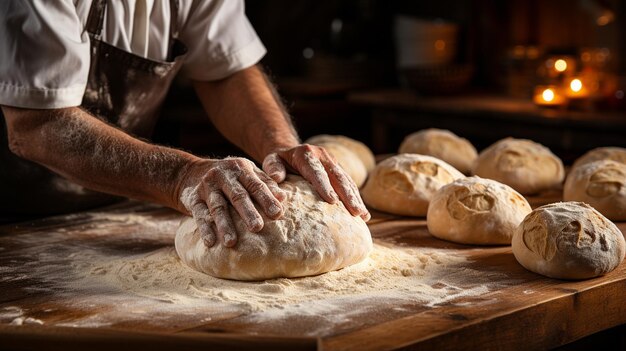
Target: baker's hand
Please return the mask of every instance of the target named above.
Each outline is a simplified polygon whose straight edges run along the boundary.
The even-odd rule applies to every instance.
[[[322,147],[306,144],[302,144],[295,147],[282,149],[268,155],[264,160],[262,168],[272,179],[279,183],[286,179],[287,167],[298,173],[308,180],[324,200],[330,203],[335,203],[341,200],[350,213],[354,216],[359,216],[366,221],[370,219],[370,215],[361,198],[357,187],[352,180],[327,151]]]
[[[181,193],[180,201],[196,221],[198,229],[203,240],[208,247],[213,246],[217,241],[221,241],[227,247],[233,247],[237,241],[237,232],[229,212],[229,202],[233,206],[251,232],[258,232],[263,228],[264,224],[262,217],[253,204],[253,199],[270,219],[276,219],[283,215],[283,208],[281,202],[285,198],[285,194],[278,186],[276,182],[261,170],[250,160],[233,157],[219,160],[203,160],[194,164],[187,173],[184,188]]]

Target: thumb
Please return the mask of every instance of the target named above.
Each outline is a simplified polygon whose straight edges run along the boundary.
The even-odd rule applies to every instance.
[[[264,160],[262,166],[263,171],[271,177],[275,182],[280,183],[284,181],[286,177],[286,168],[283,161],[277,153],[270,153]]]

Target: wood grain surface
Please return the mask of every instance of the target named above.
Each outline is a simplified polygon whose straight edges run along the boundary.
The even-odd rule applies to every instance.
[[[424,219],[406,218],[375,212],[369,225],[376,242],[403,247],[413,247],[451,252],[467,259],[467,268],[475,274],[469,280],[493,283],[485,294],[464,296],[431,304],[427,301],[404,301],[392,308],[376,299],[361,299],[358,306],[341,304],[333,314],[344,314],[344,318],[331,318],[326,312],[307,311],[304,303],[302,313],[262,319],[266,312],[251,312],[236,308],[215,310],[202,320],[193,315],[156,310],[148,318],[138,319],[130,312],[137,307],[129,302],[118,314],[111,315],[109,309],[96,303],[88,304],[78,303],[89,296],[53,287],[42,276],[46,274],[70,275],[69,263],[76,253],[91,251],[106,252],[119,257],[133,257],[173,245],[173,231],[181,217],[172,211],[154,206],[131,202],[94,213],[83,213],[0,227],[0,348],[16,350],[51,349],[121,349],[218,349],[246,348],[279,350],[284,349],[369,350],[406,348],[413,349],[494,349],[521,350],[556,347],[594,333],[626,322],[626,265],[622,264],[614,271],[600,278],[582,281],[565,281],[546,278],[522,269],[507,246],[485,247],[454,244],[434,238],[427,231]],[[543,198],[528,199],[535,205],[555,201],[554,194]],[[112,316],[106,325],[86,323],[103,315]],[[128,301],[145,307],[157,301],[144,301],[140,296]],[[450,277],[462,287],[468,279]],[[618,223],[618,227],[624,232],[626,223]]]

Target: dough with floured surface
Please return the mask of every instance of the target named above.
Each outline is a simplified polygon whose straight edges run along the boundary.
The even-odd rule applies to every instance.
[[[428,207],[427,224],[429,232],[434,236],[442,239],[465,244],[510,244],[514,231],[531,209],[527,200],[512,188],[496,181],[477,177],[460,178],[444,186],[436,192]]]
[[[472,168],[472,174],[485,178],[493,179],[510,186],[522,194],[535,194],[542,191],[560,187],[564,177],[564,169],[562,161],[547,148],[530,140],[523,139],[505,138],[495,143],[480,153]]]
[[[584,202],[589,204],[609,219],[616,221],[622,221],[626,220],[626,164],[621,163],[609,160],[601,160],[588,163],[584,163],[572,169],[568,175],[564,187],[564,201],[577,201]]]
[[[587,163],[602,160],[610,160],[626,164],[626,148],[616,147],[600,147],[589,151],[577,159],[572,166],[572,170]]]
[[[177,253],[183,262],[192,268],[215,277],[238,280],[260,280],[283,277],[288,278],[315,275],[342,268],[365,260],[372,248],[372,240],[368,227],[360,217],[352,217],[341,203],[330,204],[322,200],[308,182],[299,177],[290,175],[280,186],[287,196],[283,203],[285,209],[283,217],[277,220],[269,219],[260,211],[266,224],[258,234],[248,231],[243,221],[231,205],[230,212],[239,235],[236,247],[227,249],[220,242],[210,248],[205,245],[198,232],[195,220],[191,218],[184,220],[177,232],[175,243]]]
[[[512,241],[512,250],[518,262],[528,270],[553,278],[564,279],[586,279],[602,275],[615,269],[623,259],[626,251],[626,244],[623,236],[617,226],[589,205],[579,202],[561,202],[542,206],[532,211],[517,228]]]
[[[426,216],[428,205],[435,192],[444,185],[465,176],[457,170],[442,160],[429,156],[414,154],[401,154],[389,158],[379,163],[371,174],[362,190],[362,196],[364,201],[369,207],[394,214],[412,216]]]
[[[432,156],[440,159],[448,163],[464,174],[470,174],[472,163],[477,157],[477,152],[474,146],[466,139],[460,137],[448,130],[431,128],[423,130],[410,134],[404,139],[399,148],[399,153],[414,153]]]

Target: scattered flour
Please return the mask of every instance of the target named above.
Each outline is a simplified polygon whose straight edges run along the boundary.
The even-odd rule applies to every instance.
[[[363,323],[363,317],[389,318],[407,315],[416,309],[428,309],[450,304],[475,304],[488,303],[496,297],[484,295],[502,284],[516,284],[503,274],[472,270],[472,264],[457,251],[431,247],[411,248],[376,239],[374,249],[369,258],[359,264],[318,276],[294,279],[278,279],[255,282],[245,282],[217,279],[190,269],[180,261],[173,246],[175,232],[180,222],[180,216],[156,211],[130,214],[126,213],[94,212],[74,218],[76,226],[56,228],[0,237],[0,247],[10,248],[16,260],[5,260],[0,270],[0,290],[15,284],[25,287],[23,291],[46,295],[46,302],[40,306],[21,306],[18,301],[0,307],[0,324],[43,324],[76,327],[97,327],[122,325],[132,322],[136,329],[164,330],[173,325],[199,326],[218,321],[220,325],[234,318],[248,325],[271,326],[267,322],[286,323],[286,330],[278,331],[289,335],[289,326],[305,320],[314,321],[301,327],[302,333],[312,335],[349,328],[356,323]]]
[[[442,270],[459,269],[466,259],[442,251],[430,252],[426,250],[391,248],[376,244],[374,250],[368,259],[356,265],[318,276],[295,279],[276,279],[259,282],[246,282],[218,279],[193,270],[181,263],[173,248],[165,248],[130,258],[120,258],[107,261],[79,260],[88,264],[76,265],[77,275],[85,277],[75,283],[81,286],[103,285],[148,298],[178,304],[194,305],[212,302],[234,304],[249,311],[258,311],[273,308],[283,308],[289,305],[308,301],[323,300],[341,296],[376,294],[402,293],[433,306],[439,303],[462,296],[481,294],[488,291],[484,285],[469,290],[447,284],[434,287],[430,286],[428,276],[439,275]]]

